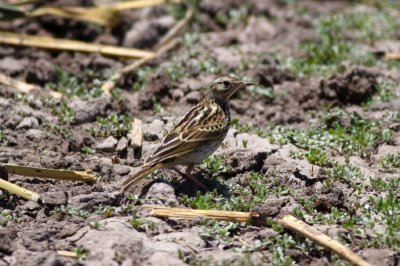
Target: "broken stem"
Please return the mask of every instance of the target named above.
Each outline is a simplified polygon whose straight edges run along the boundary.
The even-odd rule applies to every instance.
[[[96,44],[72,40],[54,38],[42,36],[26,35],[7,32],[0,32],[0,43],[12,45],[34,47],[40,48],[60,50],[66,51],[73,51],[93,53],[98,53],[103,55],[119,57],[134,58],[146,58],[155,56],[153,52],[131,48],[120,47],[116,46]]]
[[[77,256],[76,252],[63,250],[58,250],[57,253],[59,256],[68,257],[76,258]]]
[[[142,145],[143,136],[142,135],[142,121],[139,119],[134,118],[131,125],[132,125],[132,128],[129,134],[130,142],[131,143],[130,145],[135,149],[141,149]]]
[[[35,90],[39,90],[41,89],[37,86],[30,84],[24,82],[19,80],[14,79],[1,73],[0,74],[0,83],[13,88],[17,90],[22,93],[28,94]],[[62,98],[64,94],[57,92],[53,91],[49,91],[49,94],[55,98]]]
[[[11,183],[5,180],[0,178],[0,188],[5,190],[13,194],[15,194],[25,199],[30,200],[36,202],[40,199],[40,195],[36,193],[19,186]]]
[[[282,218],[278,219],[278,223],[284,227],[288,229],[292,230],[301,235],[305,237],[310,239],[316,243],[326,248],[335,253],[342,258],[356,265],[361,266],[370,266],[370,264],[348,248],[337,241],[322,233],[317,230],[311,226],[291,215],[287,215]]]
[[[258,214],[253,212],[236,212],[232,211],[210,210],[200,210],[184,208],[173,208],[160,206],[150,205],[144,205],[143,208],[151,209],[152,215],[162,217],[186,218],[189,219],[201,218],[208,219],[214,219],[222,221],[246,222],[250,222],[254,218],[258,217]]]
[[[4,164],[9,174],[13,174],[27,176],[47,178],[75,181],[81,181],[86,182],[93,183],[97,181],[97,177],[93,175],[86,171],[73,171],[61,169],[50,169],[34,167],[22,166],[8,164]]]

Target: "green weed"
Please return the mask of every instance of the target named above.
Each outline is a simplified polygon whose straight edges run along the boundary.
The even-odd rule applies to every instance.
[[[385,121],[381,121],[369,120],[354,112],[348,114],[339,109],[334,109],[321,115],[319,124],[311,126],[309,129],[295,129],[279,127],[275,127],[270,129],[258,129],[256,132],[259,136],[268,138],[271,143],[285,144],[290,142],[299,147],[307,150],[323,148],[333,150],[346,155],[355,155],[366,156],[372,152],[379,144],[386,143],[391,143],[394,137],[394,131],[385,126]],[[349,123],[342,123],[343,118],[348,117]]]
[[[70,108],[67,104],[63,102],[57,110],[57,115],[62,123],[68,122],[69,123],[73,122],[75,119],[75,113],[72,108]]]
[[[231,234],[238,228],[238,224],[233,222],[218,222],[214,220],[210,221],[207,221],[205,226],[202,226],[202,230],[200,234],[200,236],[204,239],[208,241],[212,241],[214,240],[218,241],[222,241],[226,243],[230,241]]]
[[[396,154],[389,154],[384,157],[381,162],[382,167],[386,169],[400,168],[400,152]]]
[[[211,192],[207,192],[203,195],[198,191],[194,197],[190,197],[184,194],[181,199],[182,203],[196,209],[216,209],[236,211],[248,211],[255,207],[264,201],[268,195],[269,191],[269,187],[268,185],[270,182],[269,178],[259,173],[254,172],[250,172],[248,178],[246,185],[232,184],[225,184],[229,189],[231,195],[229,197],[219,194],[216,189]],[[282,189],[282,191],[274,191],[278,193],[281,192],[281,196],[288,192],[278,186],[276,187]]]
[[[116,207],[116,206],[101,205],[96,208],[95,213],[104,217],[105,218],[109,218],[114,216],[131,215],[135,215],[136,212],[132,206],[133,205],[124,205]]]
[[[4,210],[0,211],[0,228],[5,227],[7,226],[8,222],[12,220],[13,217],[11,212],[8,210]]]
[[[91,213],[89,211],[68,207],[63,206],[59,207],[55,207],[50,213],[52,215],[64,215],[75,216],[84,218],[88,218],[89,217]]]
[[[319,40],[316,42],[304,42],[301,46],[305,53],[305,57],[300,59],[289,58],[283,61],[283,65],[291,69],[300,74],[309,75],[315,73],[329,74],[336,70],[341,72],[339,68],[343,67],[342,63],[347,61],[356,64],[367,66],[372,66],[379,64],[372,54],[360,45],[364,42],[373,43],[379,40],[384,39],[396,38],[396,32],[400,25],[397,18],[388,11],[389,10],[375,10],[363,12],[343,13],[336,14],[320,19],[316,24],[316,30]]]
[[[85,146],[81,148],[82,153],[89,154],[94,154],[95,152],[95,150],[88,146]]]
[[[96,121],[100,126],[101,131],[99,132],[93,131],[92,134],[96,135],[98,134],[103,137],[113,136],[117,138],[121,138],[122,136],[126,136],[127,134],[131,129],[131,124],[132,120],[130,116],[123,114],[118,115],[116,114],[112,114],[108,116],[103,118],[98,116],[96,119]]]
[[[91,76],[89,71],[87,73],[92,81],[93,82],[92,89],[88,89],[84,84],[83,80],[78,78],[79,77],[74,76],[59,66],[56,65],[54,75],[55,81],[48,84],[48,87],[53,90],[60,92],[70,98],[74,97],[78,97],[83,99],[87,99],[93,97],[98,97],[102,95],[102,90],[100,89],[101,81],[94,78],[94,71]]]
[[[82,261],[86,260],[87,254],[88,256],[88,251],[85,249],[81,247],[78,247],[74,249],[74,251],[78,260],[81,261]]]
[[[3,146],[8,146],[9,144],[9,142],[6,136],[6,135],[3,130],[0,130],[0,145]]]

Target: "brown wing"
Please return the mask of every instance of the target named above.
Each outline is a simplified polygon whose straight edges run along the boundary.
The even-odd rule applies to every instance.
[[[229,128],[229,118],[217,104],[211,104],[203,102],[193,108],[184,116],[180,119],[173,129],[164,139],[161,144],[153,154],[146,162],[147,165],[158,163],[184,155],[193,151],[206,142],[211,141],[220,140],[225,137],[226,132]]]

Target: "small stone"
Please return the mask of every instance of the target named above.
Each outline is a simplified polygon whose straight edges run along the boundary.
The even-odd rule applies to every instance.
[[[38,203],[31,201],[26,202],[24,205],[21,206],[21,210],[32,212],[33,211],[37,211],[41,209],[41,207]]]
[[[7,136],[8,146],[17,146],[18,144],[18,142],[16,138],[12,136]]]
[[[137,23],[133,23],[131,29],[128,30],[125,36],[123,44],[128,47],[135,47],[140,48],[151,47],[156,44],[161,35],[166,32],[175,22],[174,18],[167,16],[163,16],[152,20],[146,20],[138,21]]]
[[[115,173],[121,176],[124,176],[130,173],[131,171],[130,167],[122,165],[116,164],[114,165],[113,166]]]
[[[128,139],[126,137],[122,137],[118,142],[116,149],[116,150],[119,154],[124,152],[125,151],[126,151],[128,144]]]
[[[40,140],[43,136],[43,131],[36,129],[29,129],[26,133],[26,137],[30,140]]]
[[[104,140],[96,146],[96,151],[105,152],[114,152],[115,150],[115,148],[118,142],[113,136],[110,136]]]
[[[78,98],[75,99],[68,104],[74,110],[75,114],[75,119],[74,124],[77,125],[90,122],[95,121],[97,116],[104,116],[107,109],[110,105],[110,97],[102,97],[98,98],[95,98],[91,100],[85,101]]]
[[[107,192],[93,192],[90,194],[81,194],[73,197],[68,200],[68,205],[74,208],[88,210],[100,205],[108,205],[115,206],[120,204],[120,200],[122,199],[122,193],[120,192],[115,192],[111,193]]]
[[[396,256],[394,251],[387,248],[381,249],[365,248],[367,249],[362,250],[360,255],[366,259],[372,265],[379,265],[384,266],[395,265],[396,263]]]
[[[51,192],[43,193],[41,196],[42,203],[47,206],[55,207],[58,206],[66,205],[67,203],[67,196],[65,192],[63,191],[57,191],[55,192]]]
[[[28,62],[26,59],[22,60],[18,60],[11,57],[5,57],[4,59],[0,60],[0,69],[5,70],[9,73],[13,74],[15,73],[22,72],[26,67]]]
[[[162,138],[162,133],[165,126],[163,121],[159,119],[156,119],[151,122],[152,123],[147,124],[143,124],[143,134],[144,140],[149,141],[155,141]]]
[[[1,165],[0,166],[0,178],[4,180],[8,180],[8,172],[5,166]]]
[[[39,122],[37,118],[33,117],[25,117],[18,125],[16,129],[29,129],[33,128],[35,129],[39,127]]]
[[[175,89],[171,91],[171,96],[172,94],[173,99],[177,101],[181,99],[184,95],[183,91],[180,89]]]
[[[186,102],[190,104],[197,104],[201,100],[203,96],[202,96],[201,92],[197,91],[193,91],[189,93],[188,93],[185,98],[186,98]]]
[[[146,200],[150,201],[151,203],[162,202],[169,205],[177,205],[178,203],[175,193],[174,189],[170,184],[162,182],[157,182],[152,185],[149,190],[146,196]]]

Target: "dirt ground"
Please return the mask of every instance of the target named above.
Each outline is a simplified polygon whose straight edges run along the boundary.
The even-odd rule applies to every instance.
[[[273,218],[291,213],[349,247],[373,265],[400,265],[400,65],[373,57],[375,51],[400,51],[399,8],[393,1],[292,1],[279,0],[216,1],[195,1],[195,15],[178,48],[122,79],[111,97],[101,95],[100,86],[114,71],[132,61],[75,52],[64,52],[0,45],[0,73],[43,87],[43,91],[28,95],[20,94],[10,87],[0,85],[0,162],[72,170],[90,170],[101,179],[95,184],[43,179],[9,175],[7,180],[43,195],[40,203],[29,202],[0,190],[0,265],[347,265],[338,256],[279,226]],[[169,170],[160,171],[146,181],[145,187],[136,194],[124,195],[119,189],[122,181],[136,171],[178,117],[202,99],[208,83],[216,76],[232,73],[258,84],[235,95],[231,101],[232,127],[224,143],[214,156],[196,168],[197,175],[211,189],[206,192],[181,179]],[[184,14],[185,6],[169,4],[135,11],[124,11],[121,23],[111,30],[96,25],[52,16],[26,20],[0,21],[0,30],[147,49],[152,49],[160,39]],[[156,218],[137,207],[144,204],[154,204],[202,209],[219,209],[241,211],[259,211],[265,219],[256,225],[240,223]],[[130,146],[128,136],[131,118],[143,120],[143,146],[139,151]],[[58,5],[92,5],[92,1],[62,0],[51,2]],[[70,258],[57,255],[58,250],[76,251],[79,258]],[[62,100],[49,97],[48,90],[60,91],[66,95]]]

